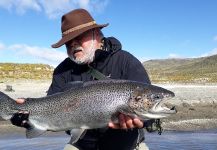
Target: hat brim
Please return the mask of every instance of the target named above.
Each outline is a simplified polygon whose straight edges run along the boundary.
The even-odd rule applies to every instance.
[[[94,25],[83,28],[70,33],[62,37],[62,39],[61,39],[56,43],[51,45],[53,49],[54,48],[58,48],[60,47],[69,41],[73,39],[83,33],[91,29],[98,28],[102,28],[107,26],[110,24],[106,23],[108,24],[97,25],[99,24],[94,24]]]

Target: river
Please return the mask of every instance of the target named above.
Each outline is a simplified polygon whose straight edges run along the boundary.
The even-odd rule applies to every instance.
[[[159,135],[156,133],[146,133],[146,142],[150,149],[151,150],[217,150],[217,130],[206,130],[206,131],[184,132],[170,131],[166,131],[161,134],[163,135]],[[68,136],[63,133],[54,133],[56,134],[51,133],[48,135],[43,135],[37,138],[31,139],[26,139],[24,135],[17,134],[11,135],[0,135],[0,150],[31,150],[62,150],[65,144],[69,139],[69,136]]]

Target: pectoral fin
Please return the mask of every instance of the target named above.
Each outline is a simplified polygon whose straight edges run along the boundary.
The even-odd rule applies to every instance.
[[[135,112],[129,109],[125,109],[123,108],[119,110],[119,112],[132,118],[138,118],[138,117],[135,113]]]
[[[27,129],[26,130],[26,137],[29,138],[33,138],[37,137],[41,135],[47,131],[45,128],[40,128],[42,127],[38,128],[31,124],[29,128]]]
[[[71,133],[71,138],[70,143],[72,144],[78,141],[79,139],[80,138],[81,138],[85,135],[86,131],[85,129],[72,129],[70,133]]]

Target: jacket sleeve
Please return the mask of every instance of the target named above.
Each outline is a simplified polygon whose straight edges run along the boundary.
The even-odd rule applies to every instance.
[[[144,67],[140,61],[135,57],[132,55],[128,53],[129,54],[126,58],[125,69],[126,67],[125,74],[125,78],[128,80],[132,80],[142,82],[149,84],[151,84],[151,82],[147,73]]]

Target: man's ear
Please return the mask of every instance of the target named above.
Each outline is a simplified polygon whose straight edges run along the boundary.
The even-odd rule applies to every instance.
[[[95,30],[94,28],[94,32],[96,40],[100,43],[101,43],[102,38],[101,40],[101,35],[100,31],[101,33],[100,29],[96,28]]]
[[[99,29],[94,29],[94,33],[97,39],[99,38]]]

